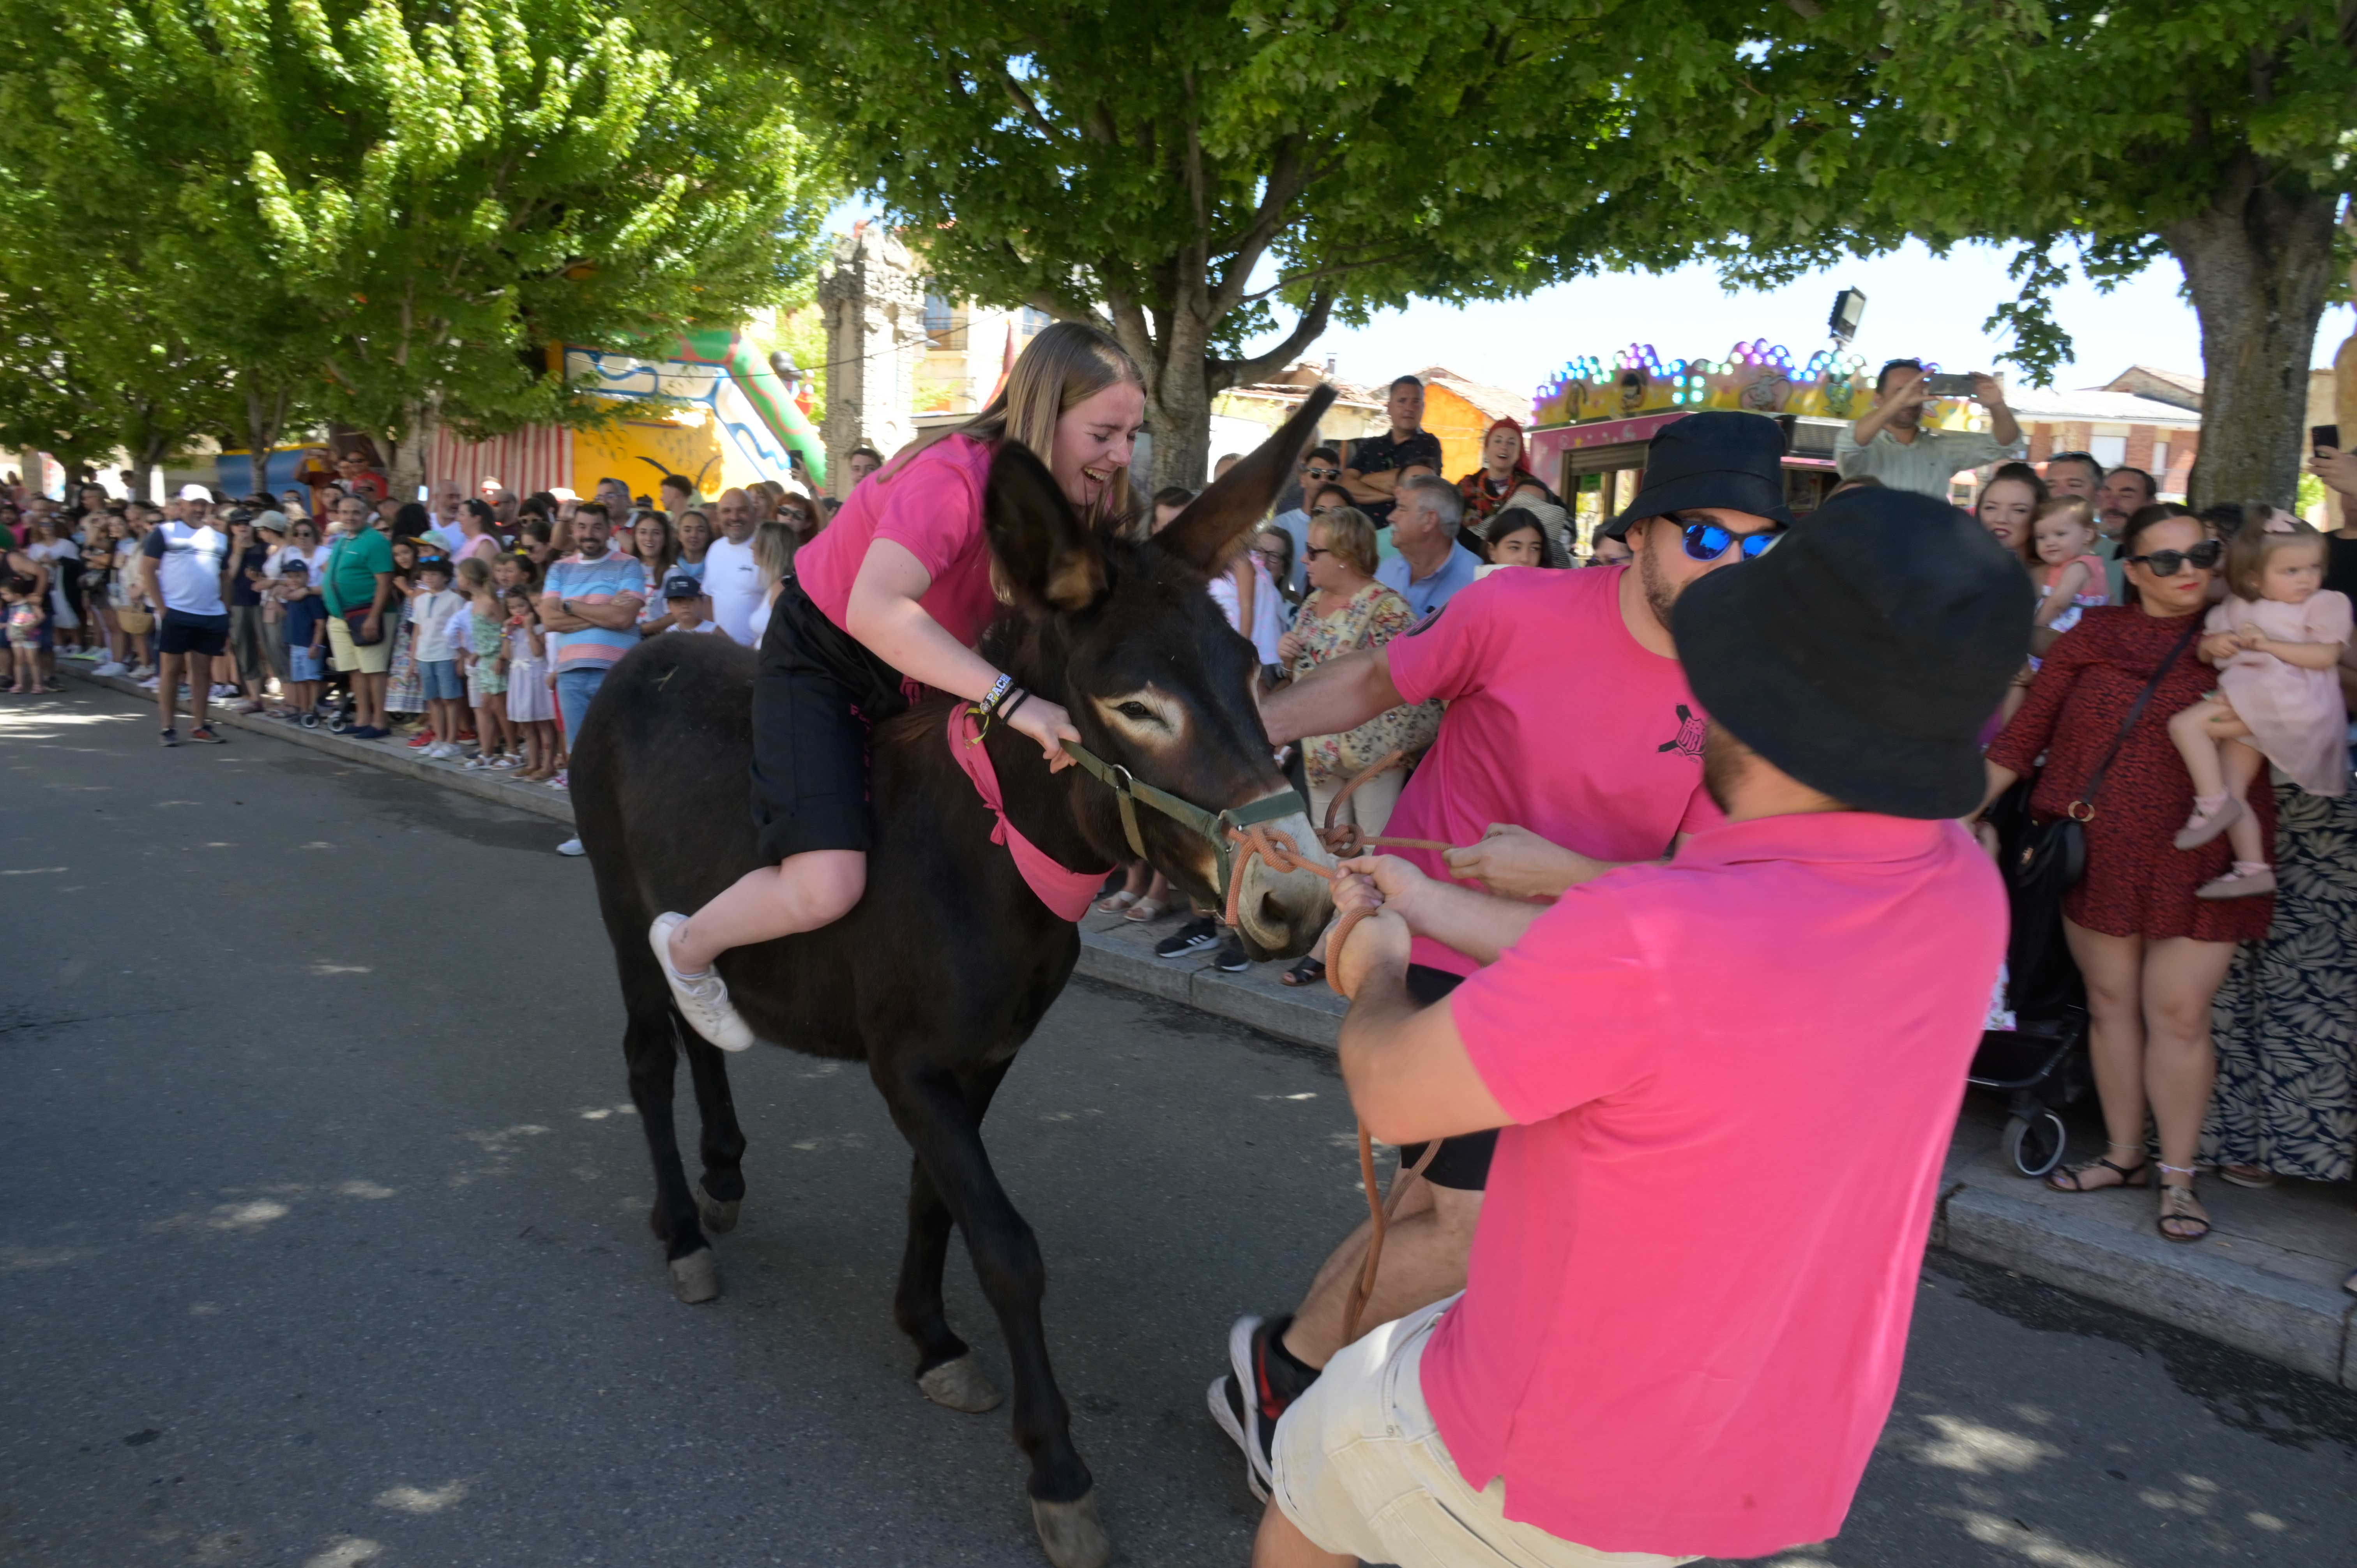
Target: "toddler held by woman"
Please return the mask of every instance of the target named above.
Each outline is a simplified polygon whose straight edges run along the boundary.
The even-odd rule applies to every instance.
[[[2266,847],[2243,799],[2264,761],[2273,763],[2308,793],[2336,798],[2345,790],[2350,771],[2346,710],[2335,668],[2352,633],[2352,609],[2347,596],[2322,588],[2328,546],[2316,529],[2283,511],[2255,508],[2229,545],[2225,567],[2230,596],[2210,611],[2200,656],[2219,667],[2218,691],[2176,715],[2168,725],[2195,786],[2194,812],[2173,843],[2180,850],[2196,848],[2226,832],[2235,859],[2229,872],[2197,889],[2201,898],[2233,898],[2275,891],[2276,884]]]
[[[2034,549],[2040,567],[2038,574],[2041,595],[2033,623],[2059,633],[2076,626],[2083,608],[2108,604],[2105,562],[2093,553],[2098,539],[2093,507],[2084,498],[2060,495],[2040,504],[2033,526]]]

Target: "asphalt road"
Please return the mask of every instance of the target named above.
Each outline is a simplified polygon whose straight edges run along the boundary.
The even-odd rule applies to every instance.
[[[766,1050],[735,1066],[752,1186],[741,1228],[719,1242],[726,1295],[706,1308],[676,1305],[642,1219],[651,1187],[619,1053],[620,1015],[585,865],[554,856],[551,823],[246,735],[220,748],[158,749],[149,712],[90,688],[0,707],[0,1563],[75,1568],[199,1563],[446,1565],[1039,1564],[1004,1417],[952,1414],[921,1399],[888,1309],[908,1157],[859,1071]],[[1129,993],[1077,983],[1026,1050],[989,1122],[993,1155],[1049,1258],[1050,1341],[1124,1562],[1240,1565],[1256,1510],[1200,1402],[1233,1315],[1282,1308],[1359,1206],[1346,1101],[1322,1057]],[[2357,1401],[2317,1382],[2040,1285],[1934,1255],[1898,1410],[1844,1535],[1776,1560],[1793,1568],[2357,1563]],[[997,1334],[962,1261],[952,1262],[953,1320],[1003,1377]],[[1809,1178],[1803,1150],[1761,1179],[1759,1222],[1773,1226],[1779,1186]]]

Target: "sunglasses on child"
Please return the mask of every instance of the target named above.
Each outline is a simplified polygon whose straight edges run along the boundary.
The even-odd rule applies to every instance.
[[[2222,541],[2212,539],[2204,541],[2187,551],[2163,550],[2146,554],[2122,557],[2123,563],[2145,564],[2155,576],[2166,577],[2174,575],[2184,566],[2190,565],[2198,570],[2213,569],[2221,560],[2224,547]]]
[[[1329,480],[1339,478],[1341,471],[1337,467],[1310,467],[1302,470],[1307,478]]]
[[[1684,553],[1695,562],[1717,562],[1739,542],[1744,560],[1756,559],[1771,549],[1781,535],[1777,531],[1741,534],[1710,521],[1691,521],[1671,513],[1669,520],[1681,527]]]

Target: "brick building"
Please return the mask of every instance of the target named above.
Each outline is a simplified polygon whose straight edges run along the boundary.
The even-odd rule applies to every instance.
[[[2058,452],[2087,452],[2108,469],[2126,465],[2154,475],[2162,499],[2183,500],[2200,445],[2201,378],[2136,366],[2101,388],[2068,391],[2029,389],[2009,392],[2008,400],[2028,438],[2028,460],[2040,466]]]

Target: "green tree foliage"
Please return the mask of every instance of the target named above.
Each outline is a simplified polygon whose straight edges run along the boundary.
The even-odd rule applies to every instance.
[[[2010,358],[2042,381],[2071,348],[2050,295],[2075,266],[2099,284],[2115,282],[2165,255],[2179,263],[2201,326],[2207,382],[2196,500],[2292,499],[2314,331],[2343,269],[2334,264],[2336,221],[2352,190],[2352,127],[2357,125],[2357,12],[2309,0],[1792,0],[1762,10],[1760,35],[1743,53],[1748,78],[1772,110],[1773,135],[1727,143],[1729,155],[1758,156],[1777,178],[1765,209],[1727,213],[1749,243],[1720,245],[1741,277],[1768,282],[1917,236],[1939,247],[1971,239],[2015,240],[2022,295],[1990,321],[2016,335]]]
[[[414,446],[436,416],[481,433],[534,421],[588,421],[595,408],[552,370],[546,346],[572,339],[629,349],[681,322],[736,319],[805,281],[830,189],[823,162],[795,126],[790,92],[732,70],[710,51],[666,52],[603,0],[0,0],[0,172],[50,233],[92,233],[133,257],[160,315],[249,372],[245,424],[263,424],[279,394],[315,386],[320,412]]]
[[[1332,321],[1411,299],[1500,296],[1597,266],[1674,264],[1713,231],[1685,199],[1742,169],[1706,165],[1692,122],[1711,120],[1738,138],[1774,134],[1734,66],[1759,8],[1702,0],[1534,0],[1361,7],[1331,0],[1214,5],[1164,0],[1081,6],[1008,0],[945,6],[912,0],[716,0],[697,6],[698,25],[788,69],[838,130],[851,176],[877,191],[942,284],[996,306],[1028,305],[1106,325],[1146,370],[1158,483],[1202,480],[1212,394],[1261,378],[1301,353]]]

